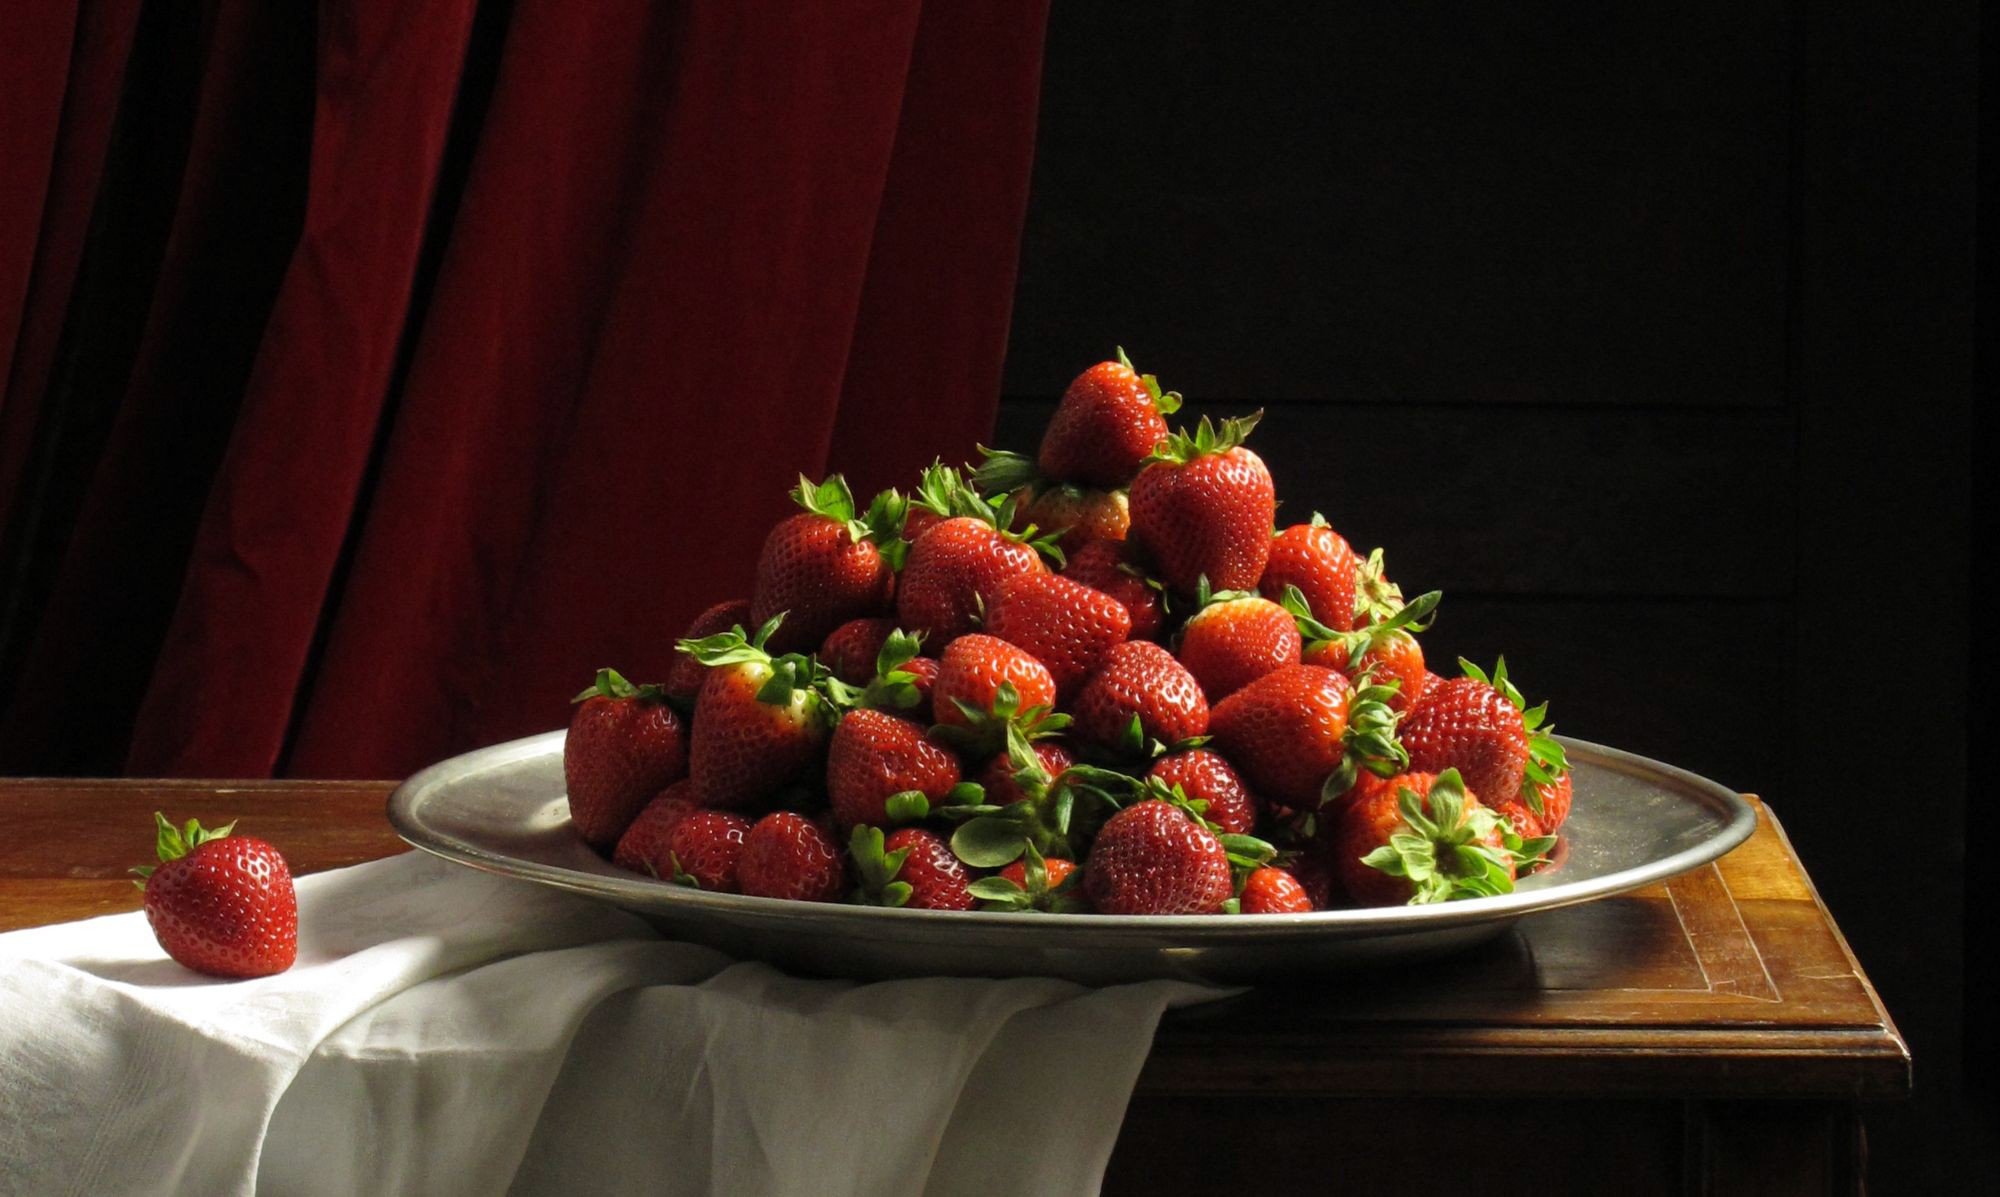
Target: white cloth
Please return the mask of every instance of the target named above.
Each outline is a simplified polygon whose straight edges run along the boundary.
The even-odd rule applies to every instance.
[[[925,979],[868,984],[798,979],[697,946],[661,940],[638,918],[597,903],[412,853],[300,879],[300,959],[284,975],[234,983],[202,978],[164,957],[139,913],[0,934],[0,1194],[711,1193],[1070,1193],[1095,1191],[1162,1010],[1223,993],[1168,981],[1093,990],[1061,981]]]

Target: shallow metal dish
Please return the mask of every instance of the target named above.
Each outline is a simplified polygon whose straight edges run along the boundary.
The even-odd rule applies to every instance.
[[[1234,983],[1446,953],[1493,937],[1524,915],[1640,888],[1711,862],[1746,840],[1755,826],[1755,813],[1735,792],[1691,773],[1614,749],[1564,738],[1574,773],[1574,810],[1563,830],[1566,853],[1556,871],[1526,879],[1512,895],[1434,905],[1259,916],[1081,916],[923,911],[781,901],[702,892],[630,874],[595,856],[571,829],[561,765],[564,732],[557,731],[479,750],[431,766],[406,781],[389,797],[388,815],[399,834],[415,846],[454,861],[610,902],[643,915],[668,935],[814,974],[871,978],[914,975],[1057,976],[1092,983],[1163,977]]]

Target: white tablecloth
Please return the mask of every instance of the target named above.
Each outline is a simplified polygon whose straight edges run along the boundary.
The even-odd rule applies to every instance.
[[[300,879],[300,960],[279,977],[225,983],[190,973],[164,956],[139,913],[0,934],[0,1193],[671,1193],[1064,1194],[1095,1191],[1161,1011],[1220,993],[1169,981],[1094,990],[1060,981],[927,979],[869,984],[797,979],[696,946],[663,941],[638,919],[596,903],[411,854]]]

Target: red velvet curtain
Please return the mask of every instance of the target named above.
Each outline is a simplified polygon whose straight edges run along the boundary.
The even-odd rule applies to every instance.
[[[602,664],[658,676],[683,625],[704,605],[745,593],[762,530],[783,514],[795,475],[842,468],[860,491],[908,478],[935,455],[965,456],[992,426],[1030,167],[1045,4],[998,0],[762,4],[460,0],[322,0],[316,15],[244,0],[187,6],[77,0],[9,8],[0,24],[0,560],[10,571],[0,692],[0,768],[15,772],[88,768],[114,753],[134,775],[398,776],[453,751],[562,724],[569,696]]]

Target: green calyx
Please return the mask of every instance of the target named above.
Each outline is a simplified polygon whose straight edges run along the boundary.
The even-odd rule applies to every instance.
[[[1409,768],[1409,754],[1395,734],[1401,717],[1389,704],[1401,685],[1397,682],[1376,683],[1371,673],[1364,673],[1358,687],[1349,696],[1346,727],[1343,733],[1344,752],[1340,763],[1321,785],[1321,805],[1326,807],[1350,791],[1362,770],[1384,777],[1390,777]]]
[[[1264,415],[1262,409],[1248,416],[1229,418],[1216,425],[1205,415],[1192,433],[1182,429],[1162,440],[1145,463],[1185,464],[1200,457],[1224,453],[1242,445]]]
[[[1005,911],[1034,911],[1050,913],[1081,913],[1086,906],[1081,897],[1081,870],[1072,870],[1060,885],[1050,886],[1046,858],[1030,843],[1022,856],[1025,887],[1007,878],[996,876],[982,878],[968,885],[969,892],[982,901],[982,909]]]
[[[1179,411],[1183,403],[1183,398],[1178,392],[1162,390],[1156,376],[1138,371],[1121,346],[1116,351],[1117,359],[1123,366],[1137,375],[1147,390],[1155,408],[1163,416],[1173,415]]]
[[[780,612],[751,635],[740,624],[713,636],[677,641],[677,651],[688,653],[705,666],[751,665],[766,672],[755,697],[759,703],[775,706],[789,706],[802,695],[808,714],[826,726],[836,721],[840,713],[857,705],[863,691],[840,681],[814,656],[795,654],[772,657],[764,646],[772,633],[780,626],[787,613]]]
[[[861,692],[854,705],[883,711],[902,711],[917,707],[924,697],[917,686],[918,676],[901,668],[920,654],[924,634],[895,629],[889,635],[878,654],[875,665],[875,675]]]
[[[912,885],[896,879],[910,853],[908,847],[885,853],[885,836],[880,828],[862,825],[854,828],[849,839],[849,854],[854,864],[858,883],[852,899],[858,904],[897,907],[905,905],[913,893]]]
[[[165,818],[162,812],[156,811],[156,852],[160,863],[164,864],[181,858],[207,842],[224,838],[232,834],[235,820],[214,830],[203,828],[197,819],[189,819],[183,827],[177,827]],[[133,883],[143,890],[145,881],[155,870],[158,865],[141,865],[129,870],[141,879]]]
[[[1484,842],[1502,822],[1485,807],[1469,808],[1458,771],[1448,768],[1433,780],[1427,800],[1408,787],[1401,788],[1397,804],[1403,822],[1391,835],[1389,843],[1362,857],[1363,864],[1412,883],[1411,905],[1428,904],[1461,898],[1498,895],[1513,891],[1512,867],[1517,864],[1516,854],[1504,845],[1497,849]]]
[[[855,543],[874,543],[881,552],[890,557],[892,568],[900,568],[902,556],[908,548],[901,538],[909,502],[900,492],[892,488],[875,495],[866,510],[861,512],[844,477],[835,473],[816,485],[803,473],[790,495],[804,511],[841,523]]]
[[[1553,737],[1554,725],[1548,721],[1546,701],[1529,708],[1521,691],[1509,678],[1504,654],[1490,673],[1464,658],[1458,659],[1463,675],[1491,686],[1522,712],[1524,727],[1529,736],[1528,755],[1519,796],[1538,817],[1544,813],[1539,786],[1556,783],[1569,769],[1565,748]]]
[[[1019,690],[1010,682],[1004,682],[998,687],[991,710],[982,710],[961,699],[950,700],[966,721],[962,724],[937,724],[932,730],[934,735],[969,758],[983,759],[1009,749],[1017,733],[1024,741],[1052,736],[1070,726],[1071,718],[1046,705],[1023,708]]]
[[[1296,620],[1300,633],[1308,649],[1331,643],[1345,658],[1348,671],[1357,668],[1368,653],[1387,644],[1399,632],[1416,635],[1429,630],[1442,597],[1441,591],[1429,592],[1399,607],[1380,621],[1344,632],[1334,630],[1313,617],[1308,601],[1296,586],[1287,585],[1281,604]]]
[[[1033,748],[1028,733],[1016,724],[1007,728],[1005,752],[1014,771],[1010,777],[1026,798],[1003,806],[986,801],[983,791],[974,802],[946,806],[941,813],[961,823],[950,840],[953,852],[967,865],[979,868],[1001,868],[1031,851],[1074,859],[1078,843],[1117,805],[1104,791],[1088,766],[1072,766],[1059,777],[1051,777]]]
[[[664,701],[665,695],[661,686],[653,684],[635,686],[614,669],[604,668],[598,670],[593,684],[571,699],[573,703],[580,703],[594,697],[603,697],[611,699],[635,699],[646,702]]]
[[[916,492],[909,500],[910,506],[924,510],[944,519],[966,517],[979,519],[990,524],[995,520],[994,503],[968,482],[960,469],[935,461],[922,471]]]
[[[1400,587],[1386,577],[1383,550],[1379,547],[1372,550],[1357,570],[1354,617],[1357,623],[1365,624],[1388,619],[1404,606],[1404,600]]]
[[[1046,483],[1033,459],[1014,451],[990,449],[982,445],[977,447],[984,460],[972,473],[973,483],[983,495],[997,496],[1025,490],[1037,496]]]

